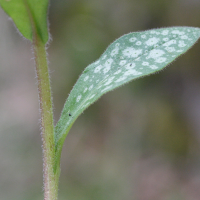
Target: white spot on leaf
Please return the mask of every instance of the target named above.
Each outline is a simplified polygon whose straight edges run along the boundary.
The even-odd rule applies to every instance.
[[[143,73],[137,71],[133,69],[131,69],[127,71],[124,73],[124,76],[133,75],[139,75]]]
[[[168,35],[169,31],[170,30],[163,30],[161,34],[164,35]]]
[[[160,63],[162,63],[166,61],[166,58],[165,57],[162,57],[155,59],[155,62]]]
[[[177,50],[177,52],[183,52],[183,50]]]
[[[146,35],[141,35],[141,38],[144,38],[142,39],[146,38]]]
[[[76,98],[76,102],[79,102],[82,96],[83,95],[78,95],[77,100]]]
[[[154,38],[151,38],[145,42],[148,46],[152,46],[158,43],[159,42],[159,38],[152,37]]]
[[[129,58],[132,57],[137,57],[142,53],[142,49],[137,49],[137,50],[131,47],[129,47],[124,50],[123,51],[123,55],[129,57]]]
[[[85,88],[83,92],[84,93],[89,89],[87,88]]]
[[[105,64],[104,71],[103,69],[104,74],[108,72],[111,68],[111,65],[113,61],[113,59],[109,59],[105,62],[104,66]]]
[[[121,77],[114,82],[120,82],[126,79],[127,77],[128,76],[123,76]]]
[[[188,36],[187,35],[183,35],[182,37],[181,35],[181,39],[188,39]]]
[[[120,71],[122,70],[119,70],[115,72],[114,75],[116,75],[122,72]]]
[[[149,62],[143,62],[142,65],[144,66],[148,66],[149,64]]]
[[[173,47],[166,47],[165,49],[169,52],[174,52],[175,50],[175,48]]]
[[[179,41],[179,42],[178,46],[181,47],[185,47],[187,45],[183,42],[185,41]]]
[[[169,42],[169,38],[163,38],[163,41],[167,42],[168,40]]]
[[[102,93],[110,89],[111,87],[112,89],[112,85],[111,85],[109,86],[108,86],[102,90],[101,91]]]
[[[95,65],[99,63],[100,61],[99,60],[94,63]]]
[[[93,95],[91,95],[88,99],[88,100],[92,99],[95,95],[94,93]]]
[[[84,79],[84,81],[87,81],[89,78],[89,76],[86,76]]]
[[[159,68],[155,65],[151,65],[150,68],[152,69],[156,69]]]
[[[149,58],[154,58],[155,59],[163,55],[164,54],[166,53],[162,50],[156,49],[152,49],[154,50],[151,50],[149,54]]]
[[[133,37],[129,39],[130,42],[134,42],[138,39],[134,37]]]
[[[138,46],[142,44],[142,42],[141,41],[137,41],[136,44],[137,46],[138,44]]]
[[[173,30],[172,33],[175,34],[181,35],[185,34],[185,33],[178,30]]]
[[[116,56],[114,55],[118,54],[119,48],[116,48],[111,51],[111,56]]]
[[[90,91],[93,87],[93,86],[92,84],[89,88]]]
[[[104,55],[102,58],[102,60],[106,59],[107,55]]]
[[[102,65],[100,65],[96,67],[94,71],[94,73],[98,73],[102,68]]]
[[[113,83],[112,82],[115,77],[110,77],[112,78],[109,78],[107,82],[104,84],[105,86],[111,84],[109,83]]]
[[[123,66],[126,62],[126,60],[121,60],[119,64],[119,65]]]
[[[175,44],[176,44],[176,40],[171,40],[162,45],[165,46],[169,46]]]

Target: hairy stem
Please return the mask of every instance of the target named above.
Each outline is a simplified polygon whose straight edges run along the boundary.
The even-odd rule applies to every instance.
[[[43,145],[43,163],[44,195],[44,200],[57,200],[58,188],[58,182],[60,171],[59,166],[58,166],[56,171],[54,167],[55,155],[55,146],[54,133],[53,116],[52,105],[51,92],[49,76],[45,45],[37,35],[36,33],[33,42],[33,46],[35,58],[36,69],[38,85],[39,99],[41,119],[41,133]]]

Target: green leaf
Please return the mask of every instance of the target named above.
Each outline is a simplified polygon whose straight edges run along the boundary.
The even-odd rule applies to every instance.
[[[121,37],[112,43],[98,60],[90,65],[85,69],[72,90],[64,106],[60,119],[57,124],[55,130],[55,141],[58,159],[59,159],[62,146],[66,136],[70,128],[76,119],[84,110],[98,99],[104,94],[134,79],[157,72],[162,69],[186,51],[197,41],[200,36],[200,28],[184,27],[173,27],[171,28],[167,28],[155,29],[142,32],[136,32],[130,33]]]
[[[48,40],[48,29],[47,20],[48,4],[48,0],[0,0],[0,4],[1,6],[7,14],[11,17],[15,24],[18,29],[24,37],[32,41],[33,37],[33,31],[34,33],[33,27],[35,27],[37,33],[43,42],[45,44]]]

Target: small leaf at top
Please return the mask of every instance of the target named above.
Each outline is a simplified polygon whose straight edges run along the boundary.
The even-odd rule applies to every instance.
[[[98,99],[104,94],[134,79],[153,73],[162,69],[186,51],[197,41],[200,36],[200,28],[184,27],[173,27],[171,28],[167,28],[155,29],[142,32],[136,32],[130,33],[121,37],[112,43],[98,60],[90,65],[85,69],[72,90],[64,106],[60,119],[57,124],[55,130],[55,142],[59,157],[60,152],[67,133],[75,120],[86,108]]]
[[[24,37],[32,41],[33,33],[33,26],[37,29],[34,31],[36,31],[39,37],[40,37],[44,44],[48,41],[48,29],[47,22],[48,0],[0,0],[0,4],[1,6],[7,14],[11,17],[15,24],[18,29]]]

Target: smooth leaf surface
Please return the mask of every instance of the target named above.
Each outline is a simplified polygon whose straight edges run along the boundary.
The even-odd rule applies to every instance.
[[[171,28],[167,28],[155,29],[142,32],[136,32],[130,33],[121,37],[112,43],[98,60],[90,65],[85,69],[72,90],[64,106],[60,119],[57,124],[55,130],[56,148],[58,152],[60,152],[67,133],[75,120],[86,108],[98,99],[104,94],[134,79],[153,73],[162,69],[174,60],[180,55],[187,51],[198,39],[200,36],[200,28],[184,27],[173,27]]]
[[[11,17],[21,34],[26,38],[32,41],[33,33],[33,29],[32,31],[33,26],[32,22],[36,28],[37,33],[45,44],[48,40],[48,34],[47,17],[48,5],[49,1],[47,0],[0,0],[0,4],[1,6],[7,14]]]

